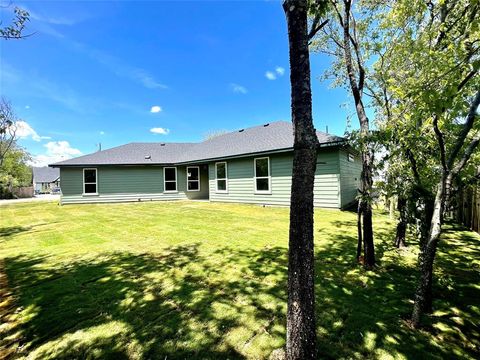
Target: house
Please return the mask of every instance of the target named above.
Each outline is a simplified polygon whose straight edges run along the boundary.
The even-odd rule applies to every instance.
[[[290,199],[293,156],[293,132],[291,123],[280,121],[232,132],[198,143],[131,143],[49,165],[60,169],[62,197],[61,204],[188,199],[202,199],[219,202],[250,203],[272,205],[289,205]],[[348,144],[346,139],[317,131],[319,142],[317,169],[315,177],[314,206],[329,208],[342,208],[355,201],[360,178],[361,163],[357,153]]]
[[[33,177],[34,190],[35,194],[49,193],[53,191],[60,186],[60,171],[58,168],[44,167],[32,167]]]

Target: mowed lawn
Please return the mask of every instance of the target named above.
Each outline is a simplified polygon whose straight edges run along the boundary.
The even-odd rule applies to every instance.
[[[146,203],[59,206],[54,203],[35,203],[0,206],[0,269],[5,275],[0,283],[3,295],[0,305],[0,346],[5,354],[16,349],[14,356],[35,359],[64,358],[90,359],[95,358],[127,359],[242,358],[263,359],[285,344],[288,222],[289,209],[242,205],[219,204],[204,202],[154,202]],[[416,246],[402,252],[393,248],[394,221],[379,212],[375,214],[375,237],[379,267],[374,271],[364,271],[354,260],[356,245],[356,217],[354,213],[317,209],[315,214],[317,322],[319,349],[323,358],[364,359],[423,359],[478,358],[480,354],[480,237],[473,233],[449,226],[439,248],[435,286],[435,313],[427,319],[425,328],[420,331],[411,330],[405,321],[411,309],[416,277]]]

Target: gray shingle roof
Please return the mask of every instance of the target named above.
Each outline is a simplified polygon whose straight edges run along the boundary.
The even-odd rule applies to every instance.
[[[50,183],[56,181],[60,176],[60,172],[58,168],[42,167],[32,167],[33,175],[33,181],[36,183]]]
[[[102,151],[53,164],[51,166],[100,165],[120,165],[173,164],[222,158],[250,154],[293,149],[294,140],[291,122],[279,121],[272,123],[231,132],[199,143],[131,143]],[[344,138],[321,132],[317,132],[320,144],[326,146],[346,141]]]

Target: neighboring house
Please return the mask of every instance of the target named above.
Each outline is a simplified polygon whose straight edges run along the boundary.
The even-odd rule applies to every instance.
[[[44,167],[32,167],[33,174],[33,178],[34,190],[36,194],[49,193],[60,186],[60,171],[58,168]]]
[[[291,123],[281,121],[227,133],[199,143],[132,143],[50,165],[60,169],[62,197],[62,204],[135,201],[191,199],[203,199],[220,202],[251,203],[273,205],[289,205],[290,199],[293,156],[293,132]],[[314,202],[316,207],[342,208],[355,201],[360,178],[361,163],[357,154],[343,138],[317,131],[319,142],[317,169],[315,177]]]

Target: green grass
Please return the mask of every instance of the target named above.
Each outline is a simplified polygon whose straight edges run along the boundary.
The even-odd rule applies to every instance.
[[[0,326],[0,346],[18,346],[18,354],[33,359],[66,358],[158,359],[185,358],[267,358],[273,350],[282,347],[285,341],[286,283],[288,227],[288,209],[195,202],[159,202],[151,203],[58,206],[50,202],[0,206],[0,268],[2,261],[16,305],[3,308],[9,323]],[[478,358],[480,349],[480,314],[479,235],[449,226],[439,249],[435,282],[435,313],[425,321],[426,327],[419,331],[410,330],[405,321],[411,309],[416,276],[416,246],[400,252],[392,247],[394,223],[385,215],[375,214],[376,249],[380,267],[374,271],[365,271],[354,262],[356,239],[355,214],[337,211],[315,210],[317,323],[319,350],[323,358],[366,359]]]

